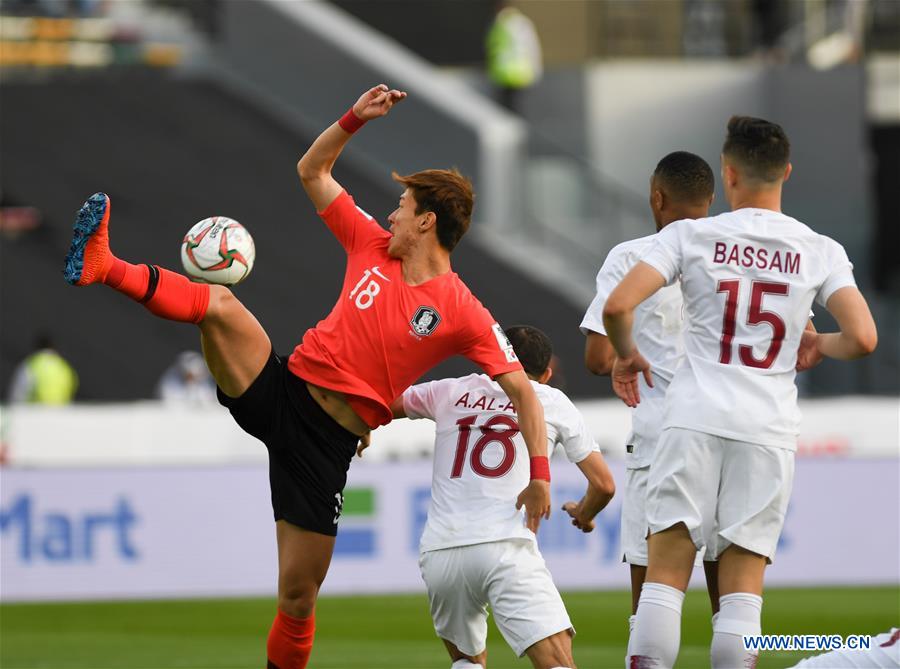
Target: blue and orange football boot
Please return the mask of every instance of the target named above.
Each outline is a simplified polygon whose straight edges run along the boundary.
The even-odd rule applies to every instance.
[[[73,228],[74,233],[70,248],[65,258],[64,277],[69,284],[81,286],[104,281],[114,259],[109,247],[108,226],[111,206],[109,197],[105,193],[99,192],[89,197],[78,211]]]

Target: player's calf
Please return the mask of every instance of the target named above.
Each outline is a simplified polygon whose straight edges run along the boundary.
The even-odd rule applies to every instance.
[[[636,616],[635,628],[631,640],[627,666],[637,669],[669,669],[673,667],[679,651],[680,639],[681,616],[684,597],[684,592],[662,583],[644,582]]]
[[[304,618],[297,618],[289,615],[279,610],[271,628],[267,642],[267,669],[305,669],[311,653],[315,631],[315,619],[314,614]]]
[[[564,630],[539,641],[526,649],[526,654],[536,669],[574,669],[575,665],[572,654],[572,634],[570,630]]]
[[[710,654],[712,669],[727,669],[733,667],[755,667],[759,650],[745,648],[743,641],[744,636],[758,636],[761,632],[761,617],[762,597],[749,593],[733,593],[720,597],[720,610],[714,621],[713,632]]]
[[[450,669],[480,669],[486,666],[487,660],[487,653],[486,649],[479,653],[475,654],[468,654],[464,653],[451,641],[441,638],[448,652],[453,663]]]

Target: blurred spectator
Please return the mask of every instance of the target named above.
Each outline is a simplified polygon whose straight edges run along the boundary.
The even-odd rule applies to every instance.
[[[752,0],[751,8],[755,29],[755,39],[758,54],[764,59],[773,62],[783,62],[786,56],[780,42],[781,38],[788,27],[788,18],[787,14],[789,7],[781,0]]]
[[[815,69],[826,70],[845,63],[857,63],[862,59],[865,46],[865,38],[869,21],[869,13],[868,0],[844,0],[843,5],[834,5],[837,24],[833,29],[812,44],[808,49],[807,56],[809,62]]]
[[[728,54],[726,28],[728,6],[714,0],[684,0],[683,9],[683,32],[682,36],[683,52],[685,56],[694,57],[724,57]]]
[[[186,351],[179,354],[176,360],[162,375],[157,386],[157,397],[166,402],[193,404],[217,404],[216,385],[208,370],[203,356],[195,351]]]
[[[533,22],[518,9],[501,3],[500,8],[488,33],[486,43],[488,76],[497,88],[500,102],[512,111],[516,112],[520,91],[531,86],[539,80],[543,72],[541,47]]]
[[[13,375],[9,393],[10,403],[32,403],[52,405],[63,405],[71,402],[78,387],[78,376],[74,369],[55,349],[49,335],[43,334],[38,336],[35,342],[35,351],[23,360],[16,369]]]

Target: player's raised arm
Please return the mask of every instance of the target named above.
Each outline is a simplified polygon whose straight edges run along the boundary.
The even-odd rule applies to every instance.
[[[515,371],[499,375],[495,379],[512,402],[516,410],[519,426],[528,450],[531,464],[531,479],[529,485],[520,494],[517,500],[517,509],[525,505],[528,528],[536,532],[542,517],[549,518],[550,510],[550,480],[546,428],[543,408],[527,376],[524,371]]]
[[[353,134],[367,121],[386,115],[394,104],[406,98],[406,93],[380,84],[365,92],[340,120],[334,123],[321,133],[298,162],[297,170],[304,188],[317,210],[322,212],[342,192],[342,186],[332,177],[332,169],[342,150]]]
[[[612,371],[613,390],[630,407],[636,406],[640,400],[638,386],[638,373],[643,373],[648,386],[653,386],[649,364],[638,351],[631,333],[634,317],[634,308],[665,285],[665,278],[653,267],[643,262],[638,262],[609,296],[603,309],[603,319],[609,340],[617,355]]]
[[[828,299],[826,307],[838,323],[840,333],[821,333],[816,336],[816,349],[824,356],[840,360],[854,360],[868,355],[874,351],[877,345],[877,329],[869,308],[861,292],[854,286],[846,286],[834,292]]]

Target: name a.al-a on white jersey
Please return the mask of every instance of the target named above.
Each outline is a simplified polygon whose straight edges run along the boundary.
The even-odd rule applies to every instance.
[[[855,285],[851,264],[842,246],[783,213],[763,209],[747,208],[704,219],[678,221],[664,228],[641,260],[658,270],[670,284],[680,277],[686,319],[684,335],[686,359],[668,388],[664,427],[680,427],[752,443],[795,450],[800,418],[794,381],[798,346],[814,300],[823,307],[837,289]]]
[[[633,334],[638,348],[651,365],[655,386],[649,387],[641,375],[638,382],[641,402],[632,412],[632,430],[627,439],[626,466],[632,468],[649,466],[661,431],[663,409],[667,388],[682,360],[684,351],[681,333],[683,325],[681,289],[676,283],[666,286],[639,305],[634,312]],[[611,250],[596,276],[596,293],[586,312],[580,327],[583,335],[591,331],[607,336],[602,317],[602,312],[609,295],[652,245],[656,238],[654,234],[621,243]]]
[[[439,380],[411,386],[403,395],[405,413],[412,419],[427,418],[434,421],[436,430],[431,502],[420,545],[421,552],[513,538],[534,540],[534,534],[525,525],[524,509],[515,509],[517,497],[530,481],[530,460],[513,405],[498,384],[482,373],[463,377]],[[547,385],[531,382],[543,407],[547,429],[548,454],[552,454],[555,444],[562,444],[569,462],[578,463],[599,449],[588,431],[583,417],[564,393]]]

